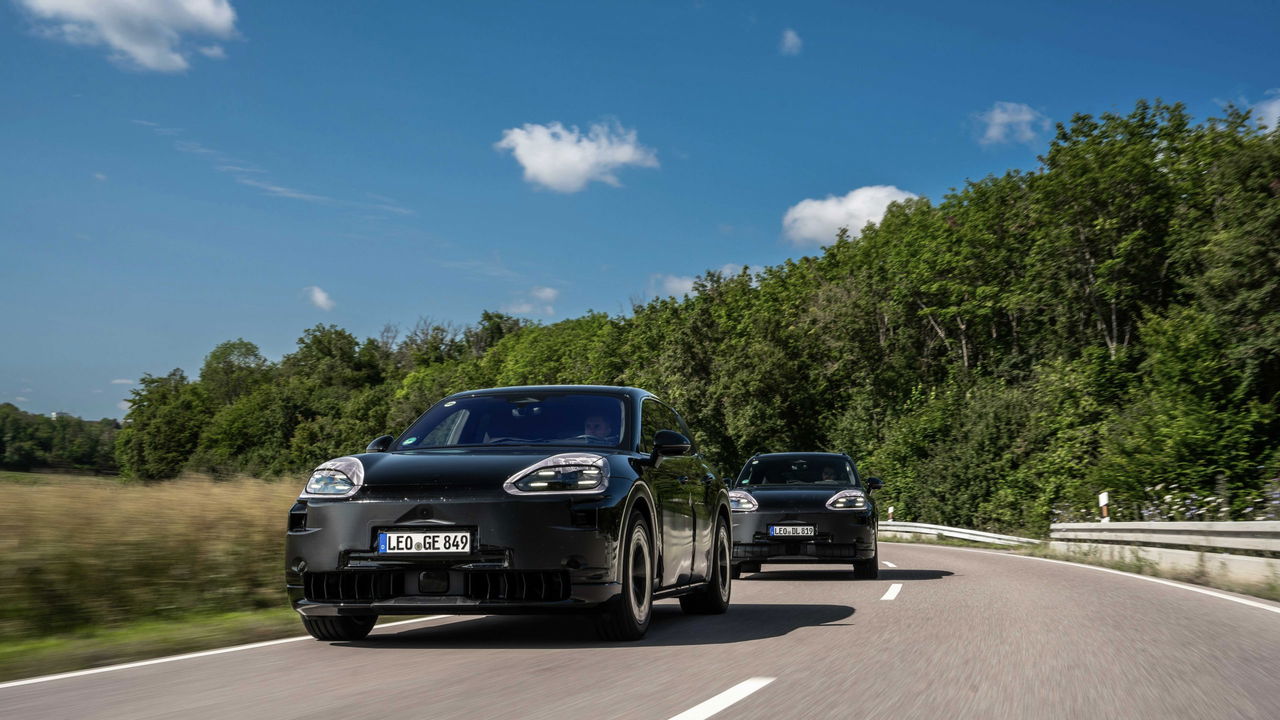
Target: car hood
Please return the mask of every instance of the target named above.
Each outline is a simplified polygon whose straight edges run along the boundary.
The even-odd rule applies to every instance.
[[[843,490],[853,489],[849,486],[811,487],[794,488],[790,487],[782,487],[772,488],[760,486],[753,488],[736,488],[749,492],[763,510],[822,510],[833,495]]]
[[[558,454],[594,454],[608,457],[617,452],[610,449],[575,447],[511,447],[507,448],[444,448],[382,453],[369,453],[351,456],[364,466],[364,485],[368,487],[427,486],[440,489],[455,488],[500,488],[509,477],[543,459]]]

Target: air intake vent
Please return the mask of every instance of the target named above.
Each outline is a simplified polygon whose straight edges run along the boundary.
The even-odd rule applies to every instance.
[[[346,572],[303,573],[305,598],[310,601],[321,602],[370,602],[390,599],[404,594],[404,573],[396,571],[350,571]]]
[[[570,585],[567,571],[529,571],[485,570],[481,571],[469,571],[466,575],[465,591],[468,598],[481,601],[545,602],[568,600],[570,592]]]

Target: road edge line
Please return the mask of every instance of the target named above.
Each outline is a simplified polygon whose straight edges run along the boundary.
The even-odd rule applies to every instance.
[[[1185,583],[1083,563],[1026,555],[941,545],[930,546],[975,553],[1006,557],[1029,559],[1070,566],[1129,577],[1189,591],[1280,614],[1280,605],[1273,605]]]
[[[48,675],[0,683],[0,690],[16,687],[127,669],[210,656],[295,642],[312,638],[309,634],[285,638],[169,656]],[[450,615],[436,615],[425,617],[376,625],[374,630],[451,617]]]

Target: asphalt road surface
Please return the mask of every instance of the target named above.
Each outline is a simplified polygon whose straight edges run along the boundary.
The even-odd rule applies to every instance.
[[[1097,569],[959,548],[882,543],[880,580],[856,582],[847,571],[819,566],[776,566],[734,582],[732,608],[722,617],[683,616],[674,601],[658,603],[648,637],[640,643],[601,643],[587,623],[560,617],[440,617],[380,628],[365,642],[328,644],[305,639],[0,687],[0,717],[11,719],[170,718],[286,719],[371,718],[626,718],[664,720],[672,718],[1162,718],[1280,718],[1280,604],[1230,599]]]

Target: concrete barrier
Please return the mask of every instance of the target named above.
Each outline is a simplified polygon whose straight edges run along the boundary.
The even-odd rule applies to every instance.
[[[1280,584],[1280,521],[1241,521],[1237,522],[1134,522],[1100,523],[1060,523],[1051,525],[1050,549],[1068,556],[1124,563],[1147,564],[1162,571],[1211,580],[1250,585]],[[1225,552],[1232,550],[1250,554]]]

